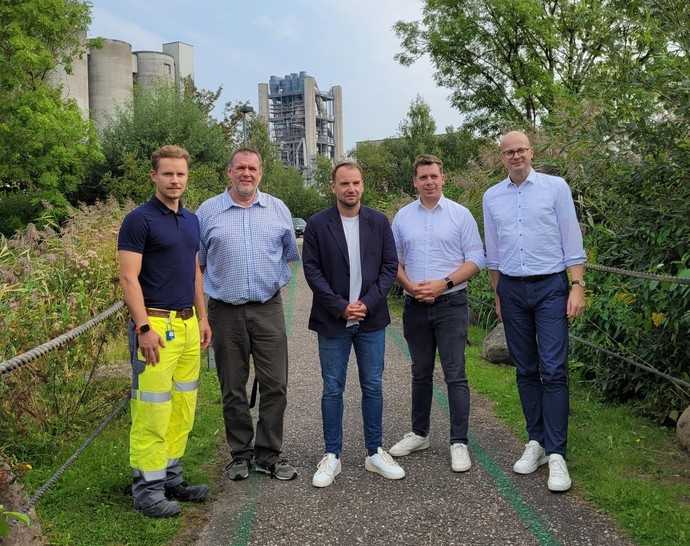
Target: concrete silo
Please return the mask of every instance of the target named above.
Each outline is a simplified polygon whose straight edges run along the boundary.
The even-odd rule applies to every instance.
[[[71,64],[71,74],[66,73],[64,66],[60,65],[48,73],[47,80],[50,84],[56,87],[61,86],[62,95],[64,99],[73,99],[76,103],[85,119],[89,119],[89,96],[88,73],[88,57],[86,49],[86,32],[83,32],[81,39],[84,51],[81,57],[72,59]]]
[[[165,86],[174,86],[176,79],[175,59],[170,55],[162,52],[150,51],[138,51],[133,54],[136,56],[136,73],[134,77],[134,83],[139,87],[143,89],[150,89]]]
[[[107,39],[103,39],[101,48],[92,48],[89,53],[88,62],[89,102],[91,117],[99,130],[104,129],[113,117],[117,110],[132,102],[133,94],[133,67],[131,45],[125,41]]]

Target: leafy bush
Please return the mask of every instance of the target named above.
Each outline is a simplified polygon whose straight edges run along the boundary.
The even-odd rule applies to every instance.
[[[90,22],[90,4],[78,0],[22,1],[0,3],[1,36],[0,61],[0,172],[0,189],[30,193],[34,206],[41,210],[45,203],[52,207],[50,217],[64,220],[69,210],[68,199],[72,198],[86,178],[91,168],[103,159],[95,131],[89,120],[85,120],[75,102],[62,100],[60,90],[49,83],[49,75],[60,64],[69,72],[71,60],[86,54],[82,35],[86,33]],[[14,216],[14,221],[25,218]]]
[[[35,203],[31,195],[23,192],[6,192],[0,194],[0,234],[10,238],[19,229],[23,228],[36,217],[39,212],[39,208]]]
[[[190,175],[190,196],[197,204],[207,197],[221,191],[224,186],[222,181],[228,154],[222,127],[208,116],[204,110],[192,96],[181,94],[169,86],[151,90],[137,89],[132,104],[118,113],[112,123],[103,133],[102,144],[106,160],[104,164],[93,172],[91,181],[79,196],[87,202],[113,195],[122,202],[129,200],[140,203],[148,199],[154,192],[149,174],[151,168],[150,157],[153,151],[166,144],[177,144],[187,149],[191,156]]]

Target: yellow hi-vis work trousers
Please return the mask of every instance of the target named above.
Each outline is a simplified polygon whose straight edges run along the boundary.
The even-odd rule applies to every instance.
[[[159,349],[160,358],[158,363],[146,365],[142,353],[138,350],[136,334],[130,328],[130,348],[133,368],[131,406],[132,424],[130,434],[130,466],[147,481],[166,479],[166,468],[177,461],[184,454],[189,433],[193,427],[197,397],[200,362],[200,339],[197,319],[195,315],[186,320],[176,317],[172,310],[168,318],[148,316],[149,324],[164,341],[165,347]],[[166,339],[166,331],[174,331],[174,339]]]

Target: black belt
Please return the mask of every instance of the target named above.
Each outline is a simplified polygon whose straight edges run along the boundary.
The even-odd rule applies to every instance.
[[[418,300],[412,296],[407,294],[404,296],[411,302],[423,305],[432,305],[437,303],[441,303],[447,301],[451,299],[456,295],[465,293],[466,289],[463,288],[450,293],[439,295],[434,301],[429,303],[422,301]]]
[[[560,275],[564,273],[564,271],[548,274],[539,275],[523,276],[512,276],[501,273],[501,276],[513,281],[532,282],[536,282],[544,280],[552,277],[556,275]]]
[[[252,300],[239,304],[233,304],[222,300],[209,297],[209,300],[222,304],[227,305],[231,305],[234,307],[238,307],[248,305],[255,305],[265,303],[267,303],[272,300],[279,296],[281,291],[280,292],[280,288],[276,293],[269,298],[266,302],[262,302],[257,300]]]
[[[165,318],[169,317],[172,312],[176,312],[176,317],[186,320],[194,316],[194,310],[191,306],[187,308],[166,310],[167,309],[150,308],[146,308],[147,315],[156,317]]]

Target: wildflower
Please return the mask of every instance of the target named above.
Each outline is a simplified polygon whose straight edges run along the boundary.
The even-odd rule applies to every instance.
[[[665,320],[666,319],[666,315],[662,313],[657,312],[653,312],[651,316],[651,320],[655,328],[658,328]]]
[[[614,299],[619,302],[629,305],[635,303],[636,299],[635,295],[627,291],[620,291],[615,294]]]

